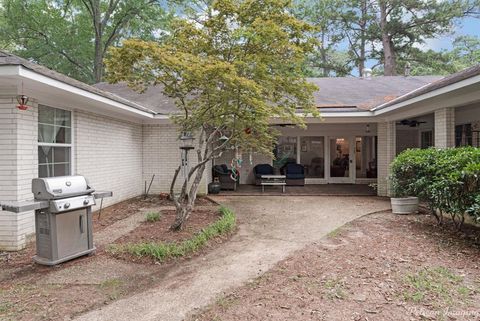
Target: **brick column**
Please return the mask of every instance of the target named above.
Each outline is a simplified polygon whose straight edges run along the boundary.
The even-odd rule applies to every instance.
[[[378,123],[377,126],[378,143],[377,150],[378,148],[377,170],[378,176],[377,181],[378,187],[377,192],[379,196],[386,196],[390,195],[390,191],[389,187],[388,178],[390,172],[389,167],[394,158],[396,154],[396,129],[395,122],[385,122],[383,123]]]
[[[1,98],[0,103],[0,155],[0,201],[22,201],[34,199],[31,190],[31,179],[38,176],[37,133],[37,109],[35,104],[26,111],[21,111],[16,108],[16,99],[12,98]],[[34,212],[14,213],[0,210],[0,250],[18,250],[24,248],[34,233]]]
[[[444,148],[455,147],[455,109],[451,107],[443,108],[435,111],[434,117],[435,119],[435,123],[434,134],[435,132],[434,146],[438,148]]]

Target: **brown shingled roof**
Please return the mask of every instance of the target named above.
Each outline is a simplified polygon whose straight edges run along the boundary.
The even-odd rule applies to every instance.
[[[480,64],[476,65],[445,77],[441,79],[419,88],[408,93],[398,98],[380,106],[379,110],[408,100],[430,92],[447,86],[475,76],[480,75]]]
[[[146,107],[142,106],[135,102],[131,101],[109,92],[94,87],[49,69],[45,67],[22,58],[4,51],[0,51],[0,66],[18,65],[42,75],[86,91],[123,104],[136,109],[153,114],[155,114],[155,112]]]

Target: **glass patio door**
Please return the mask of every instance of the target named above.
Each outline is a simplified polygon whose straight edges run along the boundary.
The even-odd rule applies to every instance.
[[[329,172],[329,176],[328,183],[354,183],[353,173],[354,171],[354,158],[350,155],[354,155],[353,150],[353,142],[354,140],[350,137],[329,137],[329,164],[328,168]]]

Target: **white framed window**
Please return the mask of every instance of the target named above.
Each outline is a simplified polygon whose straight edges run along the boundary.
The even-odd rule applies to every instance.
[[[426,131],[421,131],[421,133],[420,140],[421,140],[420,144],[422,149],[428,148],[433,146],[434,145],[433,138],[434,140],[433,134],[433,130],[430,130]]]
[[[72,115],[71,111],[49,107],[43,105],[39,105],[38,110],[38,173],[39,177],[47,177],[71,175],[72,171]]]

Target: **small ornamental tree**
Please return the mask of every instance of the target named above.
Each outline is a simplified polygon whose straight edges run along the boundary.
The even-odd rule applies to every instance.
[[[204,14],[193,19],[180,19],[174,22],[173,32],[168,40],[162,43],[133,40],[125,41],[122,47],[112,49],[106,62],[107,78],[110,82],[126,81],[131,87],[141,91],[150,86],[162,86],[164,94],[174,99],[179,111],[171,118],[181,131],[194,133],[197,141],[196,156],[197,162],[189,171],[186,179],[182,184],[179,195],[174,193],[174,187],[181,171],[181,165],[176,169],[172,180],[170,192],[176,207],[176,218],[171,229],[182,229],[193,208],[198,188],[207,164],[229,147],[240,147],[244,150],[255,151],[271,154],[277,133],[269,125],[271,118],[279,118],[304,127],[303,117],[297,113],[300,109],[304,114],[317,115],[312,95],[316,88],[305,80],[300,70],[305,56],[313,50],[315,43],[310,25],[295,18],[290,12],[290,0],[217,0],[207,7]],[[228,140],[218,140],[226,134]]]

